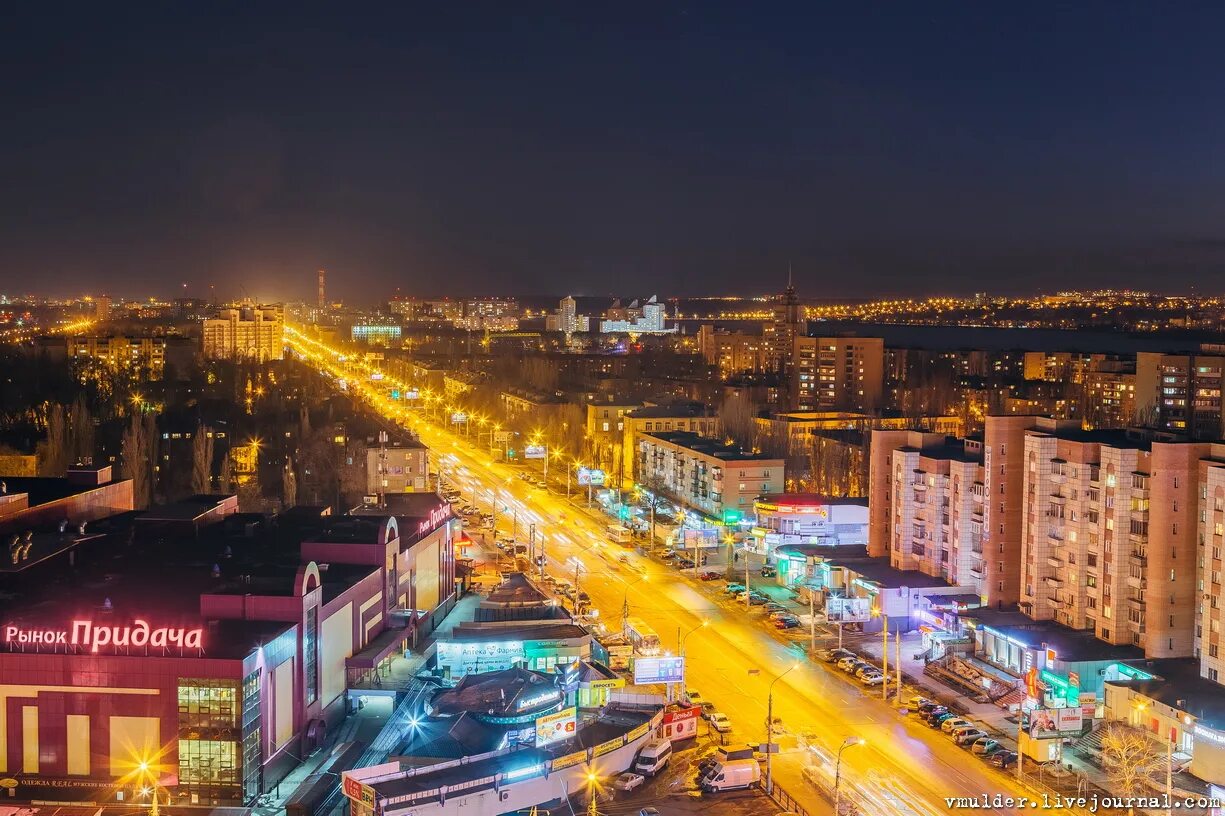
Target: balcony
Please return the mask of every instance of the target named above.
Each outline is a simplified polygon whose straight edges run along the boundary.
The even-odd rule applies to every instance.
[[[1062,569],[1065,567],[1065,563],[1062,559],[1054,557],[1047,557],[1047,564],[1053,568]]]
[[[971,577],[981,580],[985,577],[984,567],[981,565],[973,566],[969,568],[968,572]]]
[[[1147,584],[1146,578],[1128,575],[1126,578],[1126,585],[1133,589],[1145,589]]]
[[[1140,610],[1144,610],[1145,602],[1143,598],[1134,596],[1129,596],[1126,600],[1127,604],[1133,609]]]
[[[1054,504],[1061,506],[1066,505],[1066,497],[1058,493],[1054,493],[1049,495],[1049,501]]]
[[[1064,583],[1063,579],[1053,575],[1042,578],[1048,586],[1061,589]]]
[[[1134,509],[1130,511],[1130,516],[1131,520],[1139,522],[1149,522],[1149,510],[1136,510]]]
[[[1129,555],[1129,560],[1131,564],[1142,567],[1147,566],[1147,558],[1146,551],[1142,550],[1133,550]]]

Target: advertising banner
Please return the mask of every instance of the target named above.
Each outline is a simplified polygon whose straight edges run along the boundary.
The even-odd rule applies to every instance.
[[[546,456],[546,447],[543,445],[526,445],[524,448],[524,457],[527,459],[544,459]]]
[[[871,598],[843,598],[831,597],[826,600],[826,610],[828,621],[834,623],[865,622],[871,618]]]
[[[1083,716],[1082,708],[1078,706],[1065,708],[1051,709],[1045,708],[1030,710],[1026,715],[1026,731],[1032,739],[1050,739],[1076,735],[1081,732]]]
[[[634,684],[683,682],[685,670],[685,657],[639,657],[634,660]]]
[[[570,738],[576,733],[577,711],[576,707],[571,706],[555,713],[536,718],[535,724],[536,731],[535,744],[537,748]]]
[[[468,419],[466,412],[458,411],[452,413],[451,418],[452,424],[459,424],[466,423]]]
[[[568,767],[579,764],[587,760],[587,749],[558,757],[553,760],[551,764],[551,770],[556,771]]]
[[[696,529],[684,528],[684,533],[683,540],[685,549],[706,548],[714,548],[719,546],[718,530],[716,528]]]

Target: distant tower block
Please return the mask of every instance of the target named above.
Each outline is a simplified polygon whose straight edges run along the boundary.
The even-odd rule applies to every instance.
[[[317,304],[319,309],[324,309],[326,304],[325,287],[326,271],[323,269],[318,269],[318,302]]]

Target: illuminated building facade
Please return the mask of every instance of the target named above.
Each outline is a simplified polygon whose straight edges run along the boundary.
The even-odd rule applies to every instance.
[[[147,380],[161,380],[164,374],[166,358],[166,339],[162,337],[110,336],[82,336],[67,338],[67,355],[70,360],[86,360],[98,362],[115,371],[125,371],[140,379]]]
[[[790,365],[792,409],[796,411],[839,410],[873,412],[882,405],[884,386],[884,344],[882,338],[858,337],[796,337],[794,343]]]
[[[221,310],[215,317],[202,322],[202,354],[207,359],[251,359],[261,361],[284,359],[283,336],[284,319],[283,308],[280,304],[256,306],[248,303],[239,308]]]

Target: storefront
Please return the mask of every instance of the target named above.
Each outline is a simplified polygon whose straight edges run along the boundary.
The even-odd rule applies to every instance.
[[[535,624],[527,622],[514,626],[473,623],[460,624],[453,629],[449,638],[438,642],[436,655],[437,667],[447,681],[455,682],[466,675],[505,670],[514,667],[545,672],[591,657],[591,636],[582,628],[569,623],[546,622]]]
[[[814,494],[777,494],[759,497],[754,503],[755,522],[750,529],[750,536],[754,550],[769,556],[779,547],[800,545],[827,549],[832,547],[858,545],[866,546],[868,538],[868,508],[866,499],[833,498]]]

